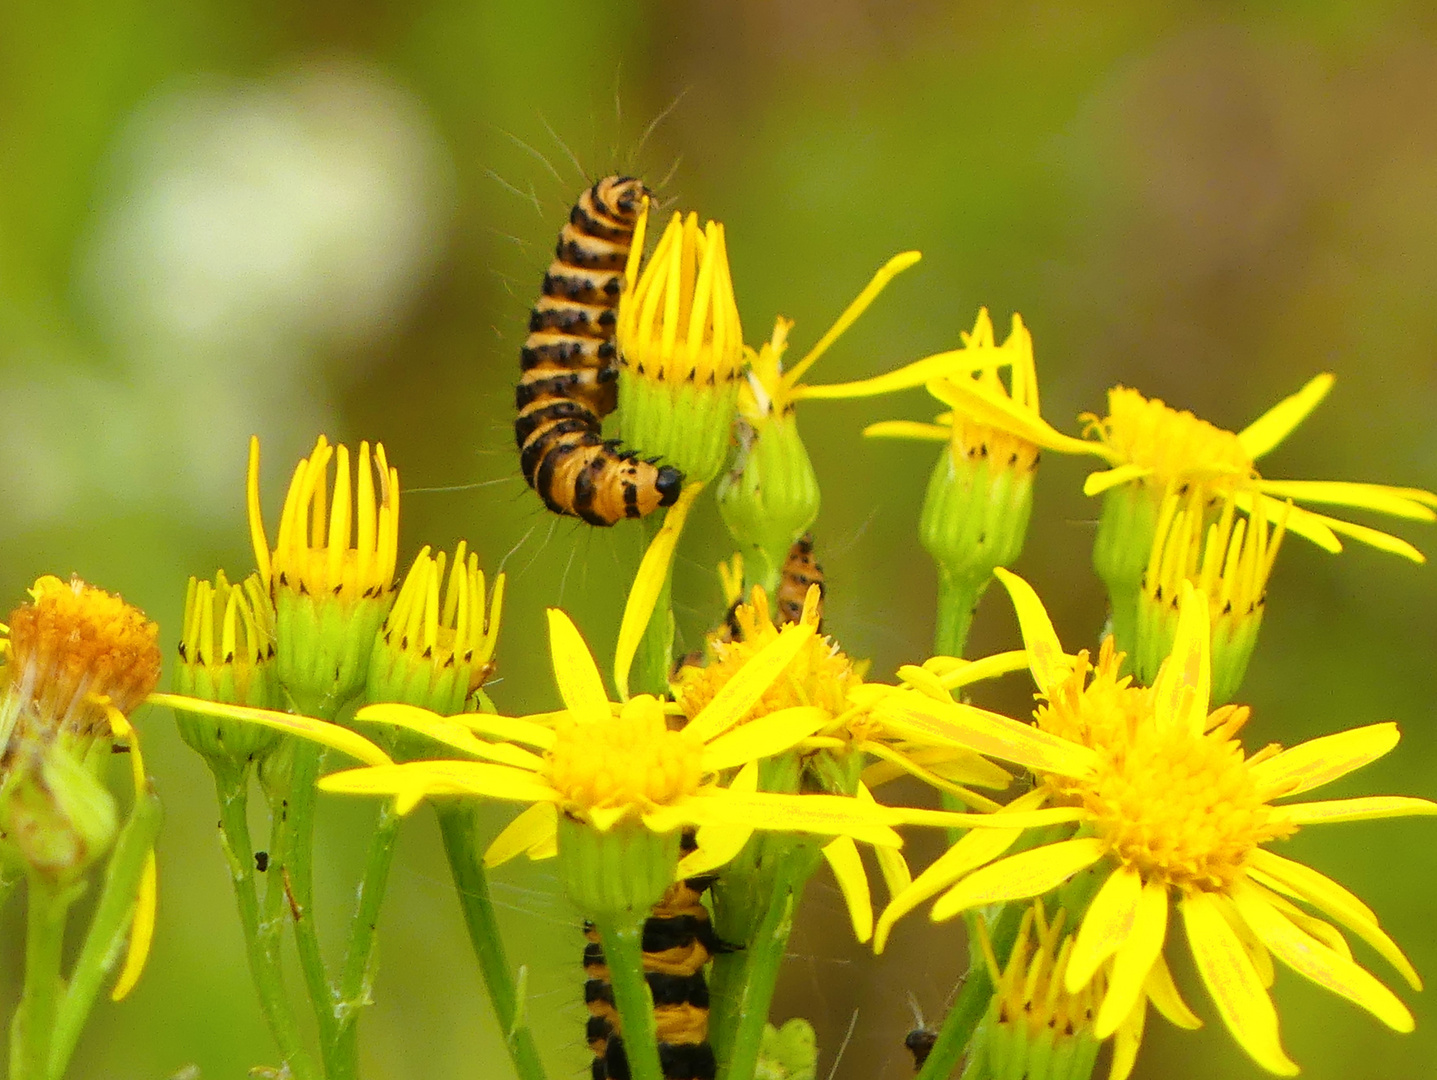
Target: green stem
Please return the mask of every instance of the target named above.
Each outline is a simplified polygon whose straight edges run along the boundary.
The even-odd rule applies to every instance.
[[[914,1080],[947,1080],[955,1070],[964,1052],[970,1045],[979,1024],[988,1009],[994,990],[989,971],[976,942],[975,932],[971,920],[969,926],[970,948],[970,969],[944,1021],[930,1054]],[[1007,905],[994,922],[990,934],[995,954],[1001,961],[1010,954],[1020,924],[1022,905]]]
[[[598,922],[597,927],[610,975],[610,980],[622,1031],[623,1047],[627,1057],[630,1080],[664,1080],[659,1060],[653,1002],[643,968],[642,931],[645,919],[641,918],[621,924]]]
[[[822,854],[810,844],[798,842],[781,858],[775,860],[777,870],[762,919],[742,953],[715,958],[725,960],[741,956],[741,970],[725,963],[721,978],[718,964],[715,968],[715,982],[722,995],[716,1028],[711,1035],[719,1061],[719,1080],[750,1080],[754,1075],[779,971],[793,926],[793,915],[807,882],[816,869]]]
[[[285,1063],[297,1080],[316,1076],[315,1066],[303,1044],[292,1005],[284,985],[279,928],[282,924],[282,914],[274,912],[272,932],[262,930],[254,871],[254,849],[250,834],[247,815],[249,784],[249,765],[214,765],[220,813],[221,843],[231,876],[251,975],[263,1015]],[[281,874],[283,870],[271,863],[270,873]],[[269,889],[278,895],[279,890],[272,884]]]
[[[545,1074],[533,1036],[524,1019],[523,1009],[510,970],[477,841],[475,813],[471,806],[436,804],[441,832],[456,890],[473,949],[478,962],[515,1071],[521,1080],[545,1080]]]
[[[661,697],[668,693],[673,660],[672,653],[674,631],[672,609],[672,565],[665,579],[644,634],[639,643],[632,669],[630,691],[635,694],[646,693]],[[642,520],[645,550],[649,546],[662,524],[661,516],[656,514]]]
[[[331,1066],[330,1080],[355,1080],[358,1076],[358,1021],[361,1009],[371,1001],[375,941],[379,915],[395,853],[402,819],[391,799],[381,807],[377,824],[372,836],[364,873],[359,886],[335,1009],[336,1023],[333,1047],[327,1057]]]
[[[313,916],[313,841],[316,791],[322,748],[295,738],[287,749],[292,755],[288,779],[270,793],[273,838],[261,927],[265,947],[278,955],[280,931],[287,905],[293,920],[301,969],[317,1022],[322,1051],[333,1046],[336,1026],[334,995],[327,978]],[[330,1074],[330,1063],[326,1052],[325,1073]]]
[[[16,866],[0,863],[0,909],[1,911],[23,876],[23,872]]]
[[[16,1014],[12,1036],[10,1080],[48,1080],[50,1049],[63,987],[61,965],[65,929],[69,908],[83,890],[83,882],[68,886],[57,885],[32,872],[29,876],[27,896],[26,966],[21,1000]]]
[[[937,613],[935,632],[934,655],[962,657],[976,607],[987,584],[987,579],[975,587],[970,577],[950,573],[940,565]]]
[[[57,1009],[49,1055],[48,1072],[51,1080],[63,1077],[101,987],[122,954],[131,928],[140,882],[162,820],[159,799],[151,792],[137,801],[119,835],[106,868],[103,887],[66,990]]]

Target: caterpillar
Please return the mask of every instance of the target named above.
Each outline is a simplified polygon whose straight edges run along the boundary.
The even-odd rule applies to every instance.
[[[678,881],[670,886],[645,923],[642,935],[644,969],[654,1004],[660,1062],[666,1080],[714,1080],[717,1065],[708,1037],[709,993],[702,969],[713,954],[730,950],[715,934],[701,896],[715,880],[708,876]],[[586,1038],[594,1057],[591,1067],[592,1080],[629,1080],[630,1074],[603,950],[592,924],[586,924],[583,963],[586,975],[585,1002],[590,1014],[586,1026]],[[684,835],[685,851],[694,849],[692,834]]]
[[[642,517],[676,501],[684,480],[677,468],[642,459],[601,436],[602,419],[616,408],[618,371],[614,339],[617,308],[633,234],[643,200],[650,193],[641,180],[621,175],[600,179],[580,195],[560,233],[554,259],[544,276],[540,297],[530,314],[529,332],[520,354],[521,377],[515,391],[515,436],[523,475],[553,513],[578,517],[595,526],[611,526],[622,518]]]
[[[822,626],[823,601],[826,596],[826,583],[823,569],[814,557],[813,537],[811,533],[806,533],[793,543],[781,569],[779,581],[774,598],[774,623],[779,626],[800,621],[809,587],[817,584],[819,590],[819,630]],[[745,634],[737,619],[738,608],[746,601],[740,594],[730,604],[718,633],[721,641],[743,641]]]

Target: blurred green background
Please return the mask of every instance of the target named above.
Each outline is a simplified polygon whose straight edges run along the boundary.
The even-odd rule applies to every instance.
[[[639,546],[635,528],[598,531],[547,516],[517,476],[509,413],[525,316],[566,208],[586,181],[622,167],[666,182],[662,196],[726,223],[746,337],[755,345],[787,313],[802,353],[889,254],[914,246],[925,252],[814,373],[821,381],[864,376],[953,345],[984,303],[1001,326],[1018,309],[1033,330],[1046,416],[1065,428],[1121,381],[1236,430],[1320,369],[1340,376],[1328,403],[1263,465],[1267,475],[1437,486],[1437,318],[1437,18],[1425,3],[1107,4],[1085,14],[1063,3],[683,2],[636,4],[220,0],[63,0],[0,5],[0,577],[8,605],[37,574],[77,572],[147,609],[173,650],[186,575],[251,568],[243,514],[244,438],[261,433],[271,524],[289,471],[315,437],[383,439],[405,485],[401,555],[464,538],[511,577],[495,697],[507,711],[552,707],[541,609],[558,602],[573,611],[601,657],[611,655],[622,591]],[[1358,546],[1334,558],[1292,539],[1278,562],[1266,627],[1246,686],[1253,741],[1289,741],[1391,717],[1404,726],[1404,745],[1339,792],[1437,795],[1432,669],[1437,640],[1437,576]],[[72,1076],[156,1080],[194,1063],[206,1077],[235,1077],[275,1057],[248,984],[206,770],[158,710],[140,719],[165,806],[159,930],[149,972],[129,1002],[98,1007]],[[881,674],[926,653],[934,575],[914,533],[931,447],[856,441],[865,422],[935,413],[920,391],[899,400],[805,405],[800,420],[825,488],[817,542],[830,579],[829,629]],[[368,1075],[393,1079],[507,1076],[429,817],[409,824],[381,930],[381,971],[363,1028]],[[826,1076],[843,1042],[837,1076],[906,1077],[910,998],[936,1021],[965,956],[960,931],[914,918],[877,962],[851,944],[835,888],[822,878],[810,889],[777,1010],[818,1024]],[[1437,971],[1437,863],[1429,821],[1334,826],[1298,837],[1289,849],[1358,892],[1428,976]],[[585,1071],[577,925],[543,867],[505,870],[495,885],[528,973],[531,1015],[556,1080]],[[1310,1077],[1406,1080],[1435,1073],[1437,1006],[1410,993],[1419,1031],[1405,1038],[1287,972],[1276,985],[1288,1049]],[[1104,601],[1088,565],[1096,508],[1079,494],[1084,462],[1046,461],[1022,571],[1038,585],[1066,643],[1094,641]],[[1181,970],[1209,1029],[1193,1037],[1151,1020],[1139,1077],[1257,1076]],[[325,802],[319,917],[338,924],[372,808]],[[711,504],[685,542],[677,590],[690,636],[712,622],[720,604],[713,564],[728,550]],[[8,1016],[17,992],[22,904],[0,915],[0,1006]],[[1017,639],[1011,614],[994,598],[980,612],[973,649],[1009,648]],[[1013,679],[985,700],[1022,711],[1030,688]],[[1434,551],[1437,531],[1413,525],[1404,535]]]

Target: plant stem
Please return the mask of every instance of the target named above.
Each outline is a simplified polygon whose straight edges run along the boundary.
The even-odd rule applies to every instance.
[[[253,866],[254,852],[247,816],[250,769],[248,764],[227,767],[216,763],[214,769],[220,812],[221,843],[231,874],[250,971],[262,1012],[283,1060],[297,1080],[317,1076],[314,1063],[304,1047],[293,1007],[284,985],[279,930],[283,914],[266,915],[273,920],[273,927],[262,927]],[[267,872],[282,875],[282,852],[276,852]],[[268,888],[278,896],[278,890],[272,883]]]
[[[672,566],[670,566],[644,634],[638,645],[631,676],[631,692],[652,694],[661,697],[668,692],[670,674],[672,670],[672,649],[674,632],[672,610]],[[662,524],[661,516],[656,514],[642,520],[645,550],[653,540]]]
[[[610,981],[622,1031],[623,1048],[627,1057],[630,1080],[664,1080],[659,1060],[653,1002],[643,968],[642,933],[646,912],[637,918],[621,924],[606,922],[596,922],[610,976]]]
[[[951,573],[940,565],[937,613],[935,632],[934,655],[962,657],[976,607],[987,584],[986,578],[976,586],[971,578]]]
[[[545,1073],[531,1032],[524,1020],[523,1011],[509,967],[476,838],[475,812],[470,806],[438,803],[436,807],[445,848],[459,901],[474,952],[477,959],[516,1074],[523,1080],[545,1080]]]
[[[322,748],[292,737],[290,746],[283,748],[292,754],[288,780],[271,793],[272,843],[261,930],[264,947],[279,956],[279,939],[286,903],[292,915],[302,974],[318,1025],[326,1075],[330,1073],[327,1049],[333,1046],[336,1024],[333,994],[326,975],[312,912],[313,876],[313,838],[317,780]]]
[[[161,822],[159,799],[151,792],[136,801],[119,835],[106,868],[103,887],[67,987],[57,1009],[49,1053],[48,1072],[51,1080],[60,1080],[66,1070],[101,987],[122,954],[131,926],[141,878]]]
[[[926,1061],[914,1080],[947,1080],[957,1067],[989,1005],[994,989],[987,966],[976,944],[976,933],[970,920],[969,924],[970,952],[970,969],[947,1015]],[[1022,905],[1007,905],[994,922],[990,934],[995,953],[1002,963],[1011,951],[1020,924]]]
[[[31,873],[28,880],[27,911],[26,963],[23,990],[12,1033],[10,1080],[48,1080],[50,1048],[56,1022],[58,1003],[63,990],[61,963],[65,929],[69,908],[83,890],[83,882],[65,887],[52,883],[37,873]]]
[[[330,1065],[330,1080],[355,1080],[358,1076],[358,1021],[361,1009],[371,1001],[374,949],[379,915],[396,849],[401,820],[392,799],[380,806],[379,818],[372,836],[364,873],[359,885],[335,1008],[336,1023],[333,1046],[326,1057]]]
[[[721,980],[716,962],[715,981],[722,994],[717,1026],[712,1036],[719,1059],[719,1080],[751,1080],[758,1065],[758,1057],[781,964],[793,926],[793,915],[807,882],[821,859],[820,851],[801,841],[775,861],[773,886],[761,921],[742,954],[731,954],[736,961],[741,955],[741,970],[728,965]]]

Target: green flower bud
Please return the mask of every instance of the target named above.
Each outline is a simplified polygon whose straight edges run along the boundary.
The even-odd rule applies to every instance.
[[[818,1048],[816,1034],[811,1023],[805,1019],[796,1017],[788,1020],[780,1028],[766,1023],[754,1080],[812,1080],[816,1077]]]
[[[99,753],[82,756],[57,743],[7,776],[0,791],[0,833],[6,846],[32,871],[56,885],[66,885],[82,877],[112,847],[118,828],[115,799],[96,775],[109,755],[108,740],[97,747]]]
[[[588,920],[626,923],[643,917],[658,902],[674,879],[680,852],[680,831],[654,832],[639,821],[624,821],[604,831],[563,814],[558,817],[558,869],[562,889]]]
[[[280,702],[274,663],[274,613],[258,575],[253,573],[242,585],[232,585],[221,570],[213,583],[191,578],[188,583],[182,636],[174,682],[177,693],[211,701],[272,710]],[[238,763],[264,757],[280,738],[276,730],[245,722],[176,710],[176,724],[182,739],[206,759]]]

